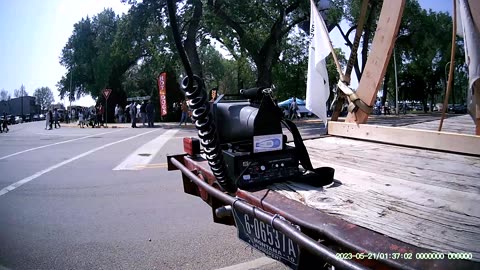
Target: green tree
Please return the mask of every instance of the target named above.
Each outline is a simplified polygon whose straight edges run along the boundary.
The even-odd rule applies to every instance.
[[[125,105],[126,99],[129,95],[123,87],[125,72],[138,63],[144,62],[146,57],[154,57],[153,52],[159,53],[158,47],[154,46],[155,42],[152,40],[158,38],[156,23],[151,22],[142,9],[136,8],[131,8],[128,14],[121,17],[117,16],[111,9],[107,9],[98,14],[91,19],[88,17],[75,24],[73,33],[62,51],[60,62],[68,71],[57,84],[61,97],[68,96],[69,99],[74,99],[86,94],[90,95],[99,102],[105,103],[102,93],[102,89],[109,88],[113,90],[109,98],[109,104]],[[113,119],[114,106],[108,106],[109,119]]]
[[[113,45],[117,28],[117,23],[119,19],[111,9],[107,9],[92,18],[87,17],[74,25],[74,30],[62,52],[60,63],[68,69],[67,75],[63,77],[57,85],[62,98],[66,95],[70,97],[78,97],[84,94],[88,94],[95,98],[101,96],[101,91],[107,87],[112,88],[115,92],[119,91],[118,87],[119,83],[116,71],[122,63],[113,58]]]
[[[208,16],[206,16],[206,24],[207,32],[214,38],[221,42],[230,52],[236,60],[245,52],[255,65],[257,75],[256,86],[271,86],[273,81],[272,70],[278,61],[282,53],[285,43],[285,39],[294,27],[300,23],[308,19],[310,2],[306,1],[291,0],[279,1],[257,1],[207,0],[208,12]]]
[[[14,97],[16,98],[26,96],[28,96],[28,92],[26,90],[24,85],[22,84],[19,89],[15,89],[14,92]]]
[[[449,14],[442,12],[435,12],[431,10],[425,10],[421,8],[417,1],[412,0],[407,2],[404,15],[396,45],[397,49],[397,60],[402,59],[396,63],[399,67],[400,81],[400,98],[403,97],[412,100],[422,101],[425,112],[428,108],[426,103],[430,103],[430,109],[433,108],[434,103],[441,101],[446,83],[445,69],[450,59],[451,43],[452,19]],[[456,51],[457,60],[455,69],[461,77],[464,60],[463,44],[461,40],[457,40]],[[390,79],[390,89],[394,89],[394,82]]]
[[[7,101],[11,99],[9,98],[11,98],[9,93],[5,89],[1,89],[3,90],[0,90],[0,101]]]
[[[377,20],[383,0],[370,0],[366,18],[362,33],[361,52],[354,63],[354,68],[357,78],[360,80],[362,76],[368,57],[370,46],[376,26]],[[354,35],[351,34],[355,32],[361,12],[361,4],[362,0],[354,0],[350,1],[340,0],[333,0],[335,9],[334,7],[333,12],[339,17],[346,20],[350,27],[346,32],[341,28],[339,23],[335,24],[335,25],[339,30],[345,41],[347,46],[351,49],[353,48],[354,39]],[[340,23],[340,20],[336,21]]]
[[[277,64],[273,67],[273,79],[275,87],[277,91],[276,96],[279,101],[295,96],[303,99],[305,98],[306,82],[306,74],[308,62],[308,36],[302,32],[297,32],[288,36],[284,46],[284,49]]]
[[[47,110],[50,105],[55,102],[53,94],[49,87],[40,87],[35,90],[33,95],[36,99],[36,104],[41,106],[40,107],[42,111],[43,111]]]
[[[226,70],[225,69],[223,56],[211,45],[207,45],[200,48],[200,61],[202,66],[205,71],[203,76],[206,84],[208,88],[218,87],[222,79],[225,75]]]

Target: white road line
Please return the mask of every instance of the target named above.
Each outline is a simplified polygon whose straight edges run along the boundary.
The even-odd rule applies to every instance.
[[[82,136],[86,134],[75,133],[61,134],[60,134],[49,132],[40,133],[42,132],[33,132],[29,134],[47,136],[51,136],[49,137],[55,136],[59,137],[60,136],[67,137]],[[25,136],[22,134],[23,137],[27,137]]]
[[[52,166],[36,173],[19,181],[12,184],[0,190],[0,196],[1,196],[39,177],[49,172],[65,165],[81,158],[108,147],[113,145],[127,141],[147,134],[154,132],[159,130],[155,130],[146,132],[117,141],[110,143],[104,145],[83,153],[74,157]]]
[[[130,155],[121,163],[112,170],[142,170],[142,167],[150,163],[151,161],[159,151],[179,130],[167,130],[167,131],[158,137],[143,145]]]
[[[257,259],[243,263],[222,268],[216,270],[237,270],[252,269],[256,269],[258,268],[267,266],[278,262],[268,257],[262,257]]]
[[[104,133],[94,134],[78,138],[64,141],[59,142],[32,148],[18,152],[1,157],[0,156],[0,160],[6,159],[14,156],[29,152],[40,149],[52,146],[63,144],[67,143],[84,139],[96,136],[108,134],[121,131],[122,130],[115,130],[117,131],[106,132]]]

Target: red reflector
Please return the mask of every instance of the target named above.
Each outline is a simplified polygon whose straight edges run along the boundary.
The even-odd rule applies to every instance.
[[[192,156],[200,154],[200,143],[199,139],[191,137],[185,137],[187,138],[183,138],[184,151],[189,155]]]

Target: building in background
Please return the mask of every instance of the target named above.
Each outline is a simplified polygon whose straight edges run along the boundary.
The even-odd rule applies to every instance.
[[[4,112],[10,115],[15,115],[15,116],[39,114],[40,112],[40,106],[36,104],[36,98],[31,96],[22,96],[24,97],[13,98],[9,100],[5,101],[0,101],[0,113],[3,114]]]

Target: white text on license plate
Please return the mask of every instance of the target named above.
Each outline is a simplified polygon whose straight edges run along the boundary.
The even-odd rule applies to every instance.
[[[234,211],[234,215],[237,226],[239,238],[243,240],[255,248],[271,257],[284,263],[295,269],[298,265],[299,253],[299,246],[295,243],[283,233],[275,229],[269,224],[265,223],[250,215],[242,212]]]

